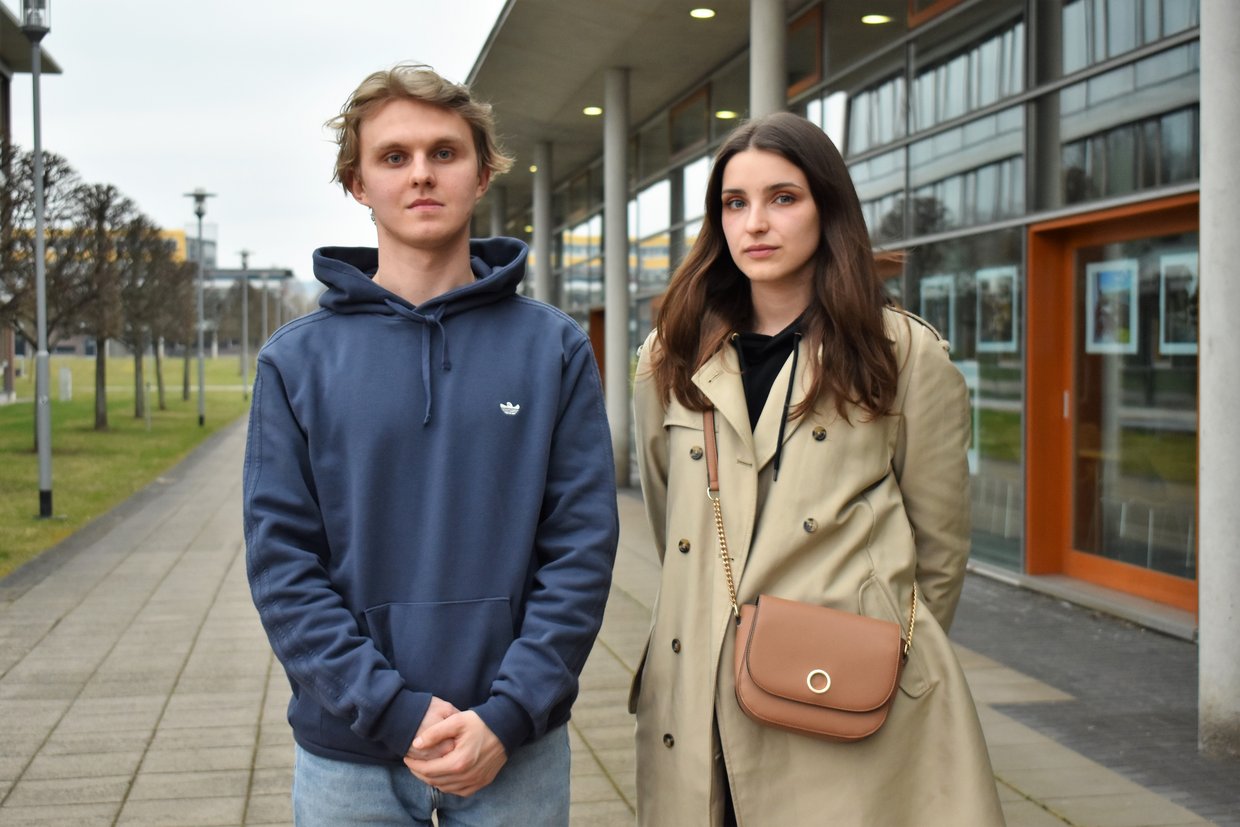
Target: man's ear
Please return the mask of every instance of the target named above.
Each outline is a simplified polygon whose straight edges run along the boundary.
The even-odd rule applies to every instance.
[[[366,197],[365,188],[359,171],[354,171],[350,178],[348,187],[349,191],[356,201],[365,206],[370,206]]]
[[[490,167],[484,166],[480,172],[479,177],[479,182],[476,194],[476,200],[480,200],[485,195],[489,188],[489,184],[492,176],[492,171]]]

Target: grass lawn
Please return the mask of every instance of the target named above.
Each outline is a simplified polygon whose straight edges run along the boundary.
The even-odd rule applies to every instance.
[[[18,402],[0,407],[0,578],[135,493],[189,453],[204,437],[235,420],[249,409],[242,393],[239,360],[234,355],[206,361],[206,427],[197,426],[197,367],[191,363],[191,399],[182,401],[182,359],[164,359],[167,411],[158,411],[153,358],[147,357],[145,375],[150,384],[150,430],[145,419],[134,419],[133,362],[129,357],[108,360],[108,431],[94,431],[94,357],[54,356],[50,359],[51,387],[53,520],[38,519],[39,487],[37,455],[34,450],[33,358],[27,361],[27,374],[17,380]],[[59,401],[61,368],[72,371],[72,401]]]

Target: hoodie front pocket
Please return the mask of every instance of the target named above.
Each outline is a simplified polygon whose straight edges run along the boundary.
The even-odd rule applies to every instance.
[[[487,699],[503,658],[514,638],[513,624],[508,597],[475,600],[422,603],[389,603],[366,610],[365,617],[371,639],[402,677],[410,691],[429,692],[463,710],[478,706]]]

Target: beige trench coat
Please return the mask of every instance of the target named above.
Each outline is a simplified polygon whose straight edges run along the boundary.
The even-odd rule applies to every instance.
[[[914,575],[921,595],[914,643],[895,704],[882,730],[864,741],[848,744],[826,742],[761,726],[742,715],[733,695],[734,627],[706,489],[702,416],[674,401],[665,410],[650,380],[649,356],[653,335],[642,349],[634,392],[639,465],[644,496],[663,566],[648,648],[634,682],[629,708],[636,712],[638,823],[652,827],[719,825],[722,817],[722,786],[714,774],[714,717],[740,826],[793,825],[987,827],[1004,823],[983,735],[967,684],[945,634],[958,603],[969,545],[967,444],[970,430],[966,387],[936,332],[916,318],[890,309],[886,315],[900,370],[895,414],[869,423],[858,409],[844,422],[829,403],[787,424],[779,479],[774,482],[772,464],[792,359],[777,377],[756,429],[750,427],[735,351],[727,347],[694,375],[694,382],[716,407],[722,508],[742,604],[764,593],[851,610],[906,625]],[[808,360],[801,352],[792,405],[804,398]]]

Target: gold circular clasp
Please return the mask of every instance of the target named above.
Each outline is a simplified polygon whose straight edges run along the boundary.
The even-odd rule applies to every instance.
[[[819,669],[815,669],[810,672],[807,677],[807,685],[810,691],[815,694],[824,694],[830,689],[831,683],[831,677],[825,670]],[[816,675],[826,682],[819,688],[815,686],[815,679]]]

